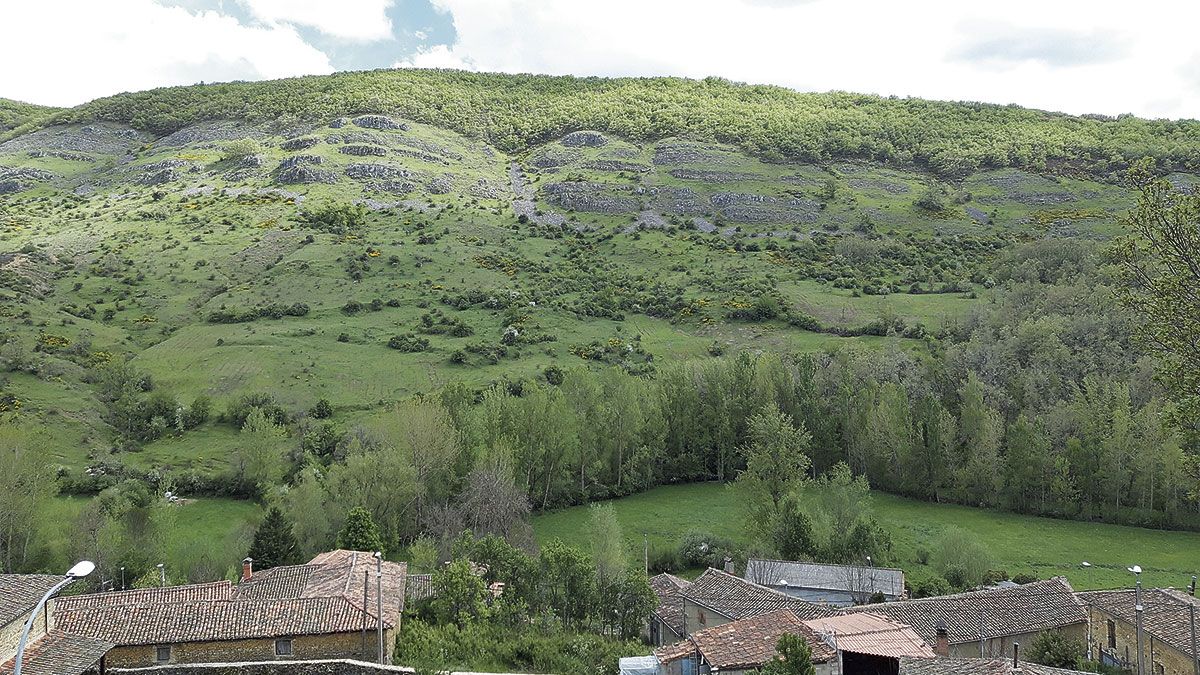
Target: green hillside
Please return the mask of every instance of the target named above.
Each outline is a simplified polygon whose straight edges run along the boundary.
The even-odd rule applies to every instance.
[[[672,428],[644,430],[652,445],[635,448],[644,473],[630,479],[604,463],[545,455],[543,484],[522,445],[511,448],[522,487],[539,507],[623,494],[663,482],[735,475],[750,404],[686,438],[667,408],[663,373],[690,384],[738,369],[738,353],[783,355],[798,383],[815,353],[810,409],[778,382],[745,395],[744,401],[778,401],[812,430],[818,470],[848,459],[879,486],[905,494],[1094,519],[1194,528],[1196,504],[1185,496],[1188,461],[1174,432],[1153,425],[1163,404],[1147,359],[1129,343],[1130,315],[1113,307],[1102,249],[1133,200],[1118,174],[1134,158],[1151,155],[1174,185],[1190,190],[1200,170],[1200,124],[1071,117],[1011,107],[796,92],[717,81],[552,78],[435,71],[379,71],[266,82],[194,86],[124,94],[56,112],[0,103],[0,127],[11,126],[0,152],[0,417],[36,437],[37,451],[57,467],[62,492],[90,495],[126,476],[206,497],[283,498],[307,469],[344,467],[401,400],[441,392],[466,449],[435,499],[446,505],[482,451],[486,391],[539,395],[590,373],[615,373]],[[981,438],[996,445],[989,476],[998,476],[1010,425],[1033,418],[1055,462],[1037,474],[1038,494],[989,487],[987,498],[954,453],[971,445],[970,406],[987,405]],[[1098,459],[1118,407],[1135,416],[1154,479],[1097,487]],[[239,427],[254,406],[282,424],[287,470],[272,485],[234,484],[249,440]],[[931,422],[945,433],[947,471],[925,478],[884,465],[893,437],[855,432],[892,423],[929,446]],[[427,527],[416,515],[389,531],[403,541]],[[701,426],[717,412],[698,406],[685,422]],[[588,445],[585,413],[570,446]]]
[[[57,111],[58,109],[15,101],[10,99],[0,98],[0,136],[22,125],[35,123],[39,120]]]

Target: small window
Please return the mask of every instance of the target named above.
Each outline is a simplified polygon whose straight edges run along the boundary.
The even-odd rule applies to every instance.
[[[1116,649],[1116,630],[1115,621],[1111,620],[1107,620],[1107,642],[1110,649]]]
[[[160,663],[165,663],[171,661],[171,646],[166,645],[156,647],[156,661]]]
[[[1155,661],[1153,667],[1155,675],[1165,675],[1165,668],[1163,663]]]
[[[293,653],[293,645],[291,639],[280,639],[275,641],[275,652],[276,656],[291,656]]]

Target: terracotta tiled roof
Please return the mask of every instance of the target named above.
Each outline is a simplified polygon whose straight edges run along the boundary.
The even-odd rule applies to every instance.
[[[55,615],[57,624],[65,630],[123,645],[207,641],[350,632],[377,627],[376,560],[368,553],[338,550],[315,557],[309,564],[262,570],[235,588],[226,582],[79,596],[57,607]],[[404,604],[406,563],[382,563],[383,626],[397,627]],[[364,607],[364,585],[367,599]]]
[[[1019,662],[1019,669],[1014,669],[1011,659],[977,659],[935,658],[933,659],[901,659],[899,675],[1083,675],[1082,671],[1069,670],[1051,667],[1025,661]]]
[[[806,621],[806,625],[814,630],[828,643],[843,651],[887,657],[933,658],[935,654],[931,647],[909,626],[888,619],[880,615],[871,613],[857,613]]]
[[[864,593],[868,596],[877,591],[896,598],[904,594],[904,572],[898,569],[861,566],[835,565],[803,562],[752,559],[747,562],[744,577],[748,580],[768,586],[786,586],[802,588]]]
[[[651,587],[658,599],[658,605],[653,612],[654,616],[671,629],[675,635],[680,636],[684,635],[684,616],[681,591],[690,586],[690,582],[673,575],[665,573],[654,576],[649,580]]]
[[[60,630],[54,630],[27,646],[22,665],[22,675],[78,675],[91,667],[115,645],[110,643],[81,636],[70,634]],[[15,661],[15,657],[0,665],[0,675],[9,675],[13,672]]]
[[[38,602],[44,594],[65,578],[61,576],[47,575],[20,575],[0,574],[0,627],[19,619],[23,619]]]
[[[113,607],[228,599],[232,597],[233,587],[229,580],[209,583],[151,588],[60,597],[56,601],[56,611],[72,611],[105,607]]]
[[[775,657],[778,640],[783,634],[796,634],[804,637],[812,649],[812,659],[814,663],[825,663],[836,657],[836,652],[830,647],[790,609],[782,609],[699,631],[690,636],[688,640],[654,651],[661,663],[666,663],[698,653],[713,670],[740,670],[756,668]]]
[[[680,595],[686,599],[732,620],[747,618],[781,609],[792,609],[802,620],[834,615],[834,611],[828,607],[804,601],[748,581],[717,569],[709,568],[688,586],[680,590]]]
[[[300,598],[284,600],[223,600],[87,609],[57,614],[56,621],[62,630],[123,645],[155,644],[216,641],[349,632],[377,628],[374,616],[343,598]],[[391,621],[385,621],[385,627],[392,627]]]
[[[905,601],[866,605],[843,609],[841,613],[871,612],[910,626],[931,646],[936,644],[936,626],[940,622],[945,624],[951,645],[980,641],[981,623],[983,636],[989,639],[1069,626],[1087,622],[1086,611],[1064,577],[1055,578],[1014,587],[985,590]]]
[[[1196,613],[1200,616],[1200,600],[1174,589],[1143,589],[1142,595],[1143,613],[1143,631],[1168,644],[1188,656],[1192,656],[1188,607],[1194,604],[1197,608]],[[1131,589],[1081,592],[1077,595],[1082,602],[1094,606],[1115,617],[1131,624],[1135,624],[1135,612],[1136,592]],[[1200,631],[1200,618],[1197,618],[1197,630]]]

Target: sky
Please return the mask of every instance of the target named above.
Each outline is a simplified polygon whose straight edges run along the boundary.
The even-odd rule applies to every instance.
[[[111,94],[163,86],[234,80],[253,80],[376,68],[430,67],[588,76],[717,76],[743,82],[780,85],[802,91],[843,91],[1018,105],[1077,114],[1130,114],[1158,118],[1200,118],[1200,43],[1193,39],[1200,6],[1195,0],[990,0],[477,0],[0,0],[0,97],[66,107]]]

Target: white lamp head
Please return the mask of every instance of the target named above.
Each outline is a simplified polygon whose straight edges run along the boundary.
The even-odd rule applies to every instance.
[[[1082,567],[1087,568],[1092,567],[1091,563],[1087,561],[1083,561],[1081,564]]]
[[[1127,569],[1136,575],[1140,575],[1142,569],[1139,565],[1135,565]]]
[[[382,557],[382,553],[379,551],[377,551],[373,553],[373,557],[377,558],[381,558]]]
[[[77,563],[66,573],[66,576],[75,579],[84,578],[91,574],[95,570],[95,565],[90,561],[85,560]]]

